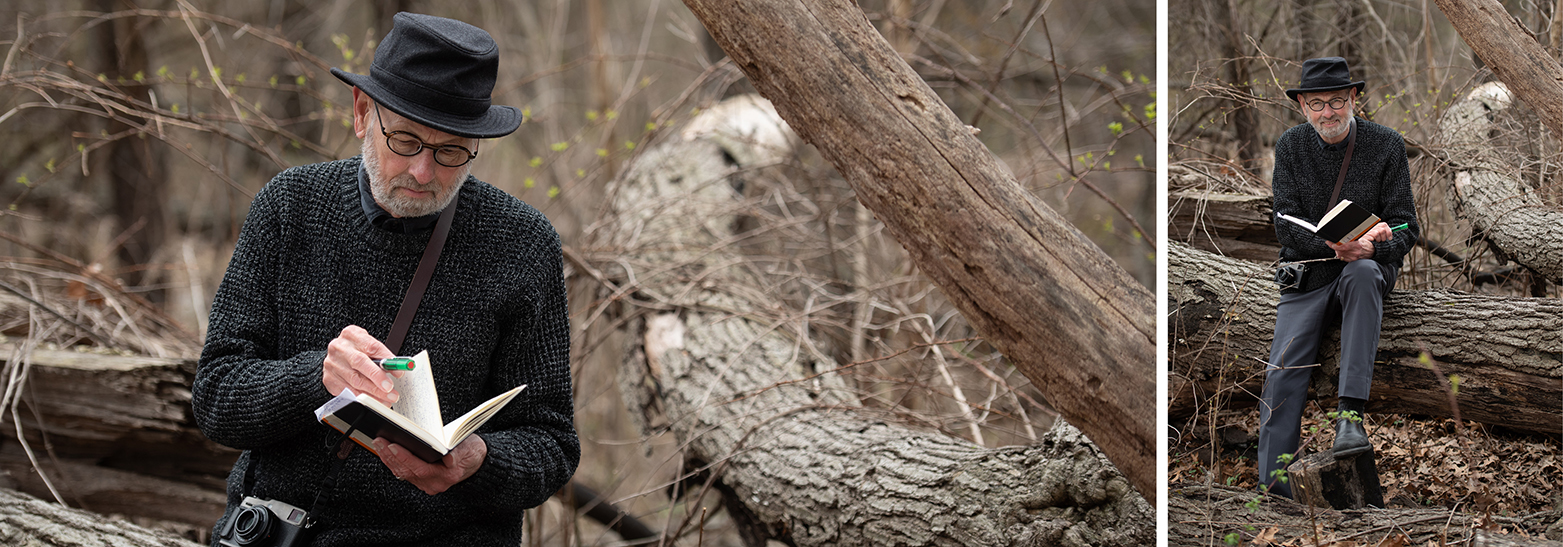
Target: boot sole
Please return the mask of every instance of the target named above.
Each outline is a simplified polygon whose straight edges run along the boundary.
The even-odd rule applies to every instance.
[[[1372,451],[1372,445],[1362,445],[1364,446],[1350,448],[1345,450],[1333,450],[1333,458],[1339,460],[1354,457]]]

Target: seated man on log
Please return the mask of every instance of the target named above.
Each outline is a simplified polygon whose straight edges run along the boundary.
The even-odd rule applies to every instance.
[[[1370,389],[1381,324],[1384,297],[1393,287],[1404,257],[1419,237],[1404,142],[1397,131],[1354,116],[1356,101],[1365,87],[1365,81],[1351,81],[1348,65],[1342,57],[1311,59],[1303,64],[1300,87],[1285,91],[1298,104],[1308,123],[1292,127],[1276,142],[1273,181],[1275,228],[1280,244],[1282,294],[1277,309],[1276,327],[1260,406],[1259,457],[1260,483],[1279,495],[1292,497],[1290,486],[1275,471],[1285,469],[1284,455],[1295,455],[1299,447],[1300,423],[1323,331],[1331,320],[1338,317],[1341,325],[1338,403],[1334,457],[1345,458],[1372,451],[1361,418]],[[1382,219],[1358,239],[1344,244],[1328,241],[1299,225],[1278,218],[1281,213],[1316,223],[1342,199],[1350,200]]]
[[[256,526],[254,506],[241,507],[249,496],[307,511],[313,522],[302,545],[516,545],[521,541],[523,511],[543,502],[570,478],[579,462],[568,357],[569,335],[560,238],[547,218],[528,204],[468,174],[482,140],[515,132],[523,118],[519,109],[490,103],[499,65],[497,45],[488,33],[470,24],[438,17],[400,13],[377,49],[368,76],[332,69],[333,74],[353,87],[353,128],[362,143],[362,156],[286,169],[256,195],[211,311],[210,327],[193,386],[193,416],[211,440],[244,450],[229,477],[227,510],[214,531],[214,545],[226,530]],[[451,420],[490,398],[525,383],[525,392],[432,465],[384,439],[373,440],[374,452],[356,449],[343,435],[315,420],[314,410],[347,388],[390,405],[400,398],[392,377],[375,360],[427,350],[444,420]]]

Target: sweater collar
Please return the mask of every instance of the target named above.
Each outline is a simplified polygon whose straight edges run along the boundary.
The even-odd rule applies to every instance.
[[[393,233],[408,234],[424,233],[432,231],[439,217],[439,212],[419,217],[405,218],[396,218],[382,208],[373,198],[367,173],[365,168],[361,162],[358,171],[358,182],[360,202],[365,213],[372,225],[379,229]]]

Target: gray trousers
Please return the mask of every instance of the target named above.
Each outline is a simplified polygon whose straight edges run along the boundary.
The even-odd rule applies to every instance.
[[[1282,294],[1277,309],[1276,327],[1260,405],[1258,464],[1261,484],[1269,484],[1273,493],[1291,497],[1290,485],[1274,480],[1270,472],[1286,467],[1275,459],[1282,454],[1297,455],[1300,438],[1300,424],[1311,376],[1316,367],[1318,349],[1324,328],[1335,314],[1339,314],[1341,325],[1339,396],[1368,400],[1382,319],[1383,298],[1393,288],[1398,272],[1397,268],[1366,259],[1349,262],[1340,276],[1328,285],[1308,292]]]

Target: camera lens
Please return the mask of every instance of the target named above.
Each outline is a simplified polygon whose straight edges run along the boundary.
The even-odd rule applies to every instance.
[[[241,507],[235,518],[234,539],[240,545],[249,545],[267,537],[271,524],[271,518],[270,511],[263,507]]]

